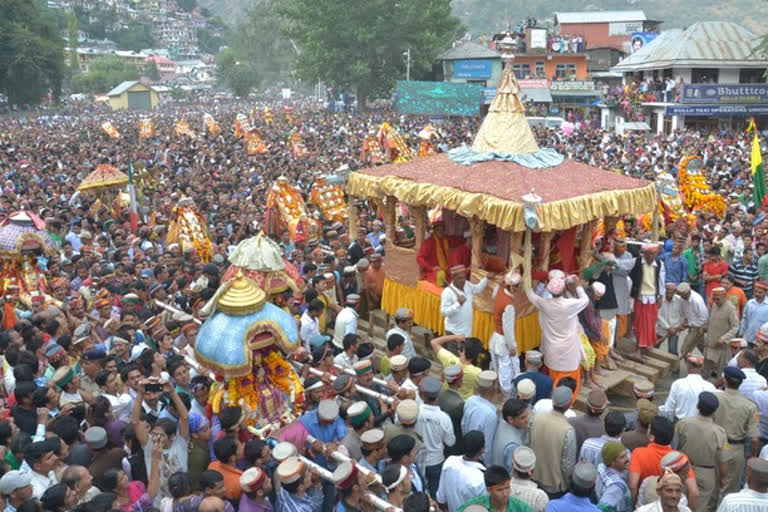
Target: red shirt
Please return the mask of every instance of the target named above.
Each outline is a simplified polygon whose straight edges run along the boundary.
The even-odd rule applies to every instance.
[[[646,446],[636,448],[632,453],[629,468],[629,473],[638,473],[640,476],[639,482],[650,476],[660,476],[662,472],[660,463],[662,458],[668,453],[675,451],[668,445],[662,445],[652,442]],[[693,470],[689,467],[689,472],[688,477],[693,479],[694,475]]]
[[[703,271],[712,276],[717,275],[722,277],[728,274],[728,265],[722,260],[714,264],[711,260],[703,265]],[[721,285],[720,279],[715,279],[707,282],[705,290],[706,296],[710,298],[712,289],[722,286]]]

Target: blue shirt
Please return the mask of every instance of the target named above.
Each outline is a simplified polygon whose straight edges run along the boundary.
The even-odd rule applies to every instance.
[[[338,415],[333,422],[329,424],[321,424],[318,418],[318,409],[314,409],[301,416],[299,420],[311,436],[324,443],[339,442],[346,436],[347,432],[344,422]],[[314,460],[323,467],[328,469],[328,463],[323,454],[318,454]]]
[[[662,259],[666,273],[665,274],[665,282],[668,283],[680,284],[680,283],[688,280],[688,262],[682,255],[682,254],[676,257],[670,252],[663,257]]]
[[[600,512],[600,510],[587,498],[578,497],[569,492],[562,497],[558,499],[550,501],[544,512],[572,512],[576,511],[591,512]]]
[[[466,436],[468,432],[475,430],[483,432],[485,442],[485,449],[484,462],[486,466],[491,465],[493,441],[497,424],[497,411],[495,405],[483,397],[478,395],[473,395],[466,400],[461,424],[462,435]]]
[[[764,299],[763,302],[758,302],[753,298],[748,301],[745,307],[742,319],[740,331],[744,339],[749,343],[754,343],[755,339],[756,333],[760,326],[768,321],[768,299]]]
[[[533,381],[536,388],[536,392],[534,397],[531,402],[531,405],[535,405],[539,400],[551,398],[553,383],[552,378],[540,372],[540,371],[533,370],[522,373],[516,377],[513,381],[515,388],[520,381],[527,378]]]

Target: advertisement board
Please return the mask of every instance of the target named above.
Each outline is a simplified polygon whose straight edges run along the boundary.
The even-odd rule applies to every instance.
[[[768,114],[768,104],[764,105],[701,105],[679,106],[667,106],[665,109],[665,115],[704,116],[737,116],[760,115]]]
[[[658,36],[658,33],[646,32],[634,32],[631,36],[631,40],[630,53],[634,53],[642,48],[649,43]]]
[[[492,65],[493,61],[489,59],[473,59],[469,60],[458,60],[454,61],[454,77],[459,78],[489,78],[492,74]]]
[[[547,33],[546,29],[536,29],[530,28],[530,41],[529,48],[533,49],[536,48],[547,48]]]
[[[697,84],[687,85],[683,86],[682,103],[708,104],[768,104],[768,84]]]
[[[636,22],[615,22],[609,23],[609,36],[628,36],[635,32],[641,32],[643,28],[643,21],[638,21]]]
[[[470,116],[478,115],[483,101],[483,87],[478,84],[471,84],[425,81],[415,81],[397,81],[395,106],[398,112],[409,114],[428,115],[447,115]]]

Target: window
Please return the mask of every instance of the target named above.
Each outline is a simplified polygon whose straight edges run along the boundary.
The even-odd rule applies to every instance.
[[[546,76],[545,67],[545,62],[543,61],[536,61],[535,64],[535,74],[537,78],[541,78]]]
[[[577,79],[576,78],[576,65],[574,64],[566,64],[567,68],[566,71],[568,79],[573,80]]]
[[[691,70],[691,84],[717,84],[719,76],[719,70],[716,68],[695,68]]]
[[[556,64],[555,69],[555,77],[559,79],[563,79],[566,78],[567,73],[566,72],[566,65],[564,64]]]
[[[513,64],[513,71],[517,79],[522,79],[530,76],[531,71],[530,64],[524,63],[526,64]]]
[[[764,83],[763,75],[764,76],[765,69],[759,69],[741,68],[740,71],[739,83],[745,84],[746,83],[750,84],[755,83]]]

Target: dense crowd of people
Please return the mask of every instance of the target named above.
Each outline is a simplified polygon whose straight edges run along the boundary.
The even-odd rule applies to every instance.
[[[5,118],[0,136],[1,215],[23,210],[42,217],[55,246],[54,254],[37,256],[46,293],[21,302],[6,289],[1,331],[0,492],[6,511],[260,511],[298,512],[371,510],[375,496],[406,512],[547,511],[768,511],[768,255],[768,221],[750,197],[749,137],[736,133],[676,132],[666,137],[621,136],[579,125],[572,135],[543,127],[533,130],[541,146],[607,170],[652,180],[662,171],[675,175],[681,158],[692,153],[702,156],[704,176],[730,204],[724,217],[701,214],[691,230],[669,225],[663,244],[646,244],[634,255],[618,237],[595,254],[602,266],[586,280],[553,271],[536,288],[523,290],[540,313],[542,348],[520,353],[501,336],[490,341],[471,338],[472,297],[487,285],[467,280],[464,266],[455,264],[440,305],[448,335],[431,339],[428,348],[414,345],[412,310],[397,310],[382,353],[357,328],[357,318],[379,307],[387,262],[380,214],[374,204],[359,203],[360,235],[352,240],[343,224],[324,222],[320,237],[292,241],[287,230],[273,235],[287,257],[301,272],[306,289],[275,298],[298,322],[306,410],[273,439],[261,439],[247,428],[241,406],[224,407],[215,415],[208,399],[214,381],[190,359],[199,327],[194,319],[219,287],[232,248],[267,227],[265,200],[268,188],[281,176],[307,196],[314,177],[367,167],[363,139],[388,120],[415,154],[426,118],[399,117],[392,112],[330,113],[305,102],[258,105],[201,97],[182,105],[169,103],[150,113],[158,136],[139,139],[138,123],[146,114],[77,110]],[[636,385],[634,411],[614,411],[600,385],[600,369],[629,358],[645,362],[649,348],[661,346],[678,358],[680,375],[665,401],[654,400],[654,386]],[[137,175],[140,227],[132,233],[127,205],[114,208],[110,197],[76,193],[77,184],[100,163],[146,169]],[[164,242],[176,202],[188,196],[208,226],[213,245],[212,260],[204,264],[195,251]],[[477,119],[448,119],[439,124],[439,152],[470,142],[479,128]],[[251,115],[266,149],[253,155],[231,130],[236,113]],[[594,356],[590,371],[579,372],[583,355],[579,332],[608,348]],[[497,297],[526,288],[518,273],[503,274]],[[552,348],[563,346],[562,360],[576,358],[576,372],[559,371]],[[625,221],[627,238],[647,240],[649,233],[628,217]],[[572,408],[585,378],[590,388],[583,416]],[[224,130],[220,135],[204,134],[202,114],[211,114]],[[182,116],[197,133],[194,137],[174,135],[173,124]],[[293,153],[289,140],[297,129],[307,153]],[[634,338],[637,352],[620,351],[618,340]],[[113,140],[101,130],[107,120],[122,134]],[[156,301],[168,302],[184,314],[168,313]],[[267,124],[263,107],[271,106],[274,120]],[[439,373],[431,371],[433,358],[443,365]],[[611,325],[607,340],[601,326],[603,319]],[[376,399],[355,385],[379,392]],[[339,462],[338,453],[357,463]]]

